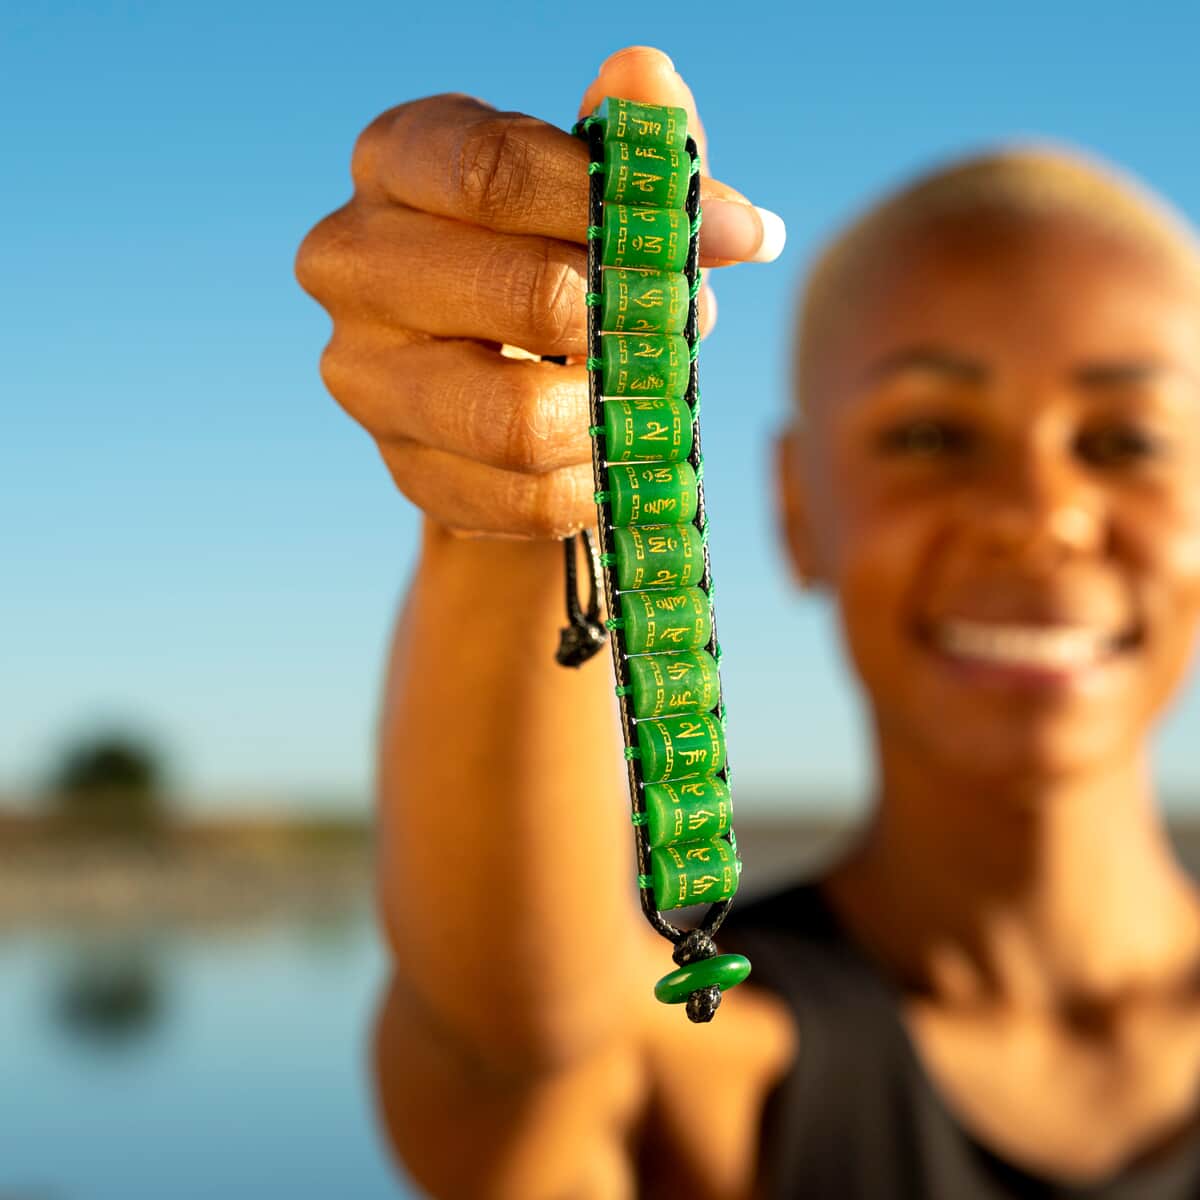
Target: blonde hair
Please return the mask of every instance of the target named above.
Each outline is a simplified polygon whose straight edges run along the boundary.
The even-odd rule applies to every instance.
[[[908,236],[947,220],[980,214],[1021,220],[1066,216],[1161,254],[1174,266],[1200,276],[1200,239],[1190,220],[1130,173],[1077,147],[1046,141],[1012,143],[938,165],[890,192],[836,232],[815,257],[804,280],[794,361],[794,386],[799,418],[814,385],[818,356],[830,333],[853,313],[862,276]]]

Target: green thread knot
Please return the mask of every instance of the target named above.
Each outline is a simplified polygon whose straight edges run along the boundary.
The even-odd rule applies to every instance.
[[[639,874],[637,878],[639,888],[652,888],[653,884],[653,879],[652,875]]]
[[[601,425],[588,426],[588,432],[590,436],[594,437],[605,432],[605,427]]]
[[[601,369],[603,361],[601,357],[596,357],[588,356],[586,359],[586,366],[588,370],[597,370]]]
[[[594,501],[598,504],[606,503],[610,498],[611,493],[607,490],[594,491]]]
[[[697,360],[699,351],[699,341],[698,341],[689,347],[689,362],[694,362]]]
[[[648,814],[641,812],[636,812],[631,815],[631,822],[636,826],[644,826],[648,824]]]
[[[604,163],[594,161],[589,163],[588,168],[588,174],[591,175],[604,173],[605,169]]]
[[[630,687],[623,685],[619,685],[614,689],[616,696],[621,697],[627,696],[632,690]]]
[[[600,305],[602,300],[601,294],[593,292],[585,292],[585,304],[590,307],[595,307]]]
[[[628,746],[624,750],[624,756],[626,760],[633,760],[640,759],[640,748]]]
[[[616,562],[616,555],[610,551],[599,555],[599,561],[604,566],[613,566]]]
[[[623,618],[607,618],[604,623],[606,628],[610,630],[622,629],[626,626]],[[601,556],[603,561],[605,556]]]
[[[589,240],[601,238],[603,233],[603,227],[598,225],[588,225],[586,231],[586,235]]]
[[[689,286],[689,294],[690,298],[695,299],[699,292],[703,283],[702,277],[698,272],[696,276]]]

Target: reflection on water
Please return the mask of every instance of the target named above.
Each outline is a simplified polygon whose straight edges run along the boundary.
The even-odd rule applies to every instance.
[[[121,1045],[150,1034],[163,1019],[166,1002],[164,981],[151,947],[139,936],[120,936],[74,947],[55,982],[48,1007],[57,1025],[69,1036],[95,1045]]]
[[[379,1133],[366,1048],[384,977],[384,961],[368,914],[339,922],[274,923],[246,929],[52,929],[0,933],[0,1198],[55,1200],[238,1200],[254,1198],[394,1200],[420,1194],[399,1177]]]

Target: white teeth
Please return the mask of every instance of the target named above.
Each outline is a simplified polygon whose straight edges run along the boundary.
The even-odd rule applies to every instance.
[[[1038,626],[951,621],[936,626],[935,639],[941,648],[956,656],[1012,665],[1056,669],[1070,669],[1090,665],[1105,655],[1113,641],[1112,635],[1082,626]]]

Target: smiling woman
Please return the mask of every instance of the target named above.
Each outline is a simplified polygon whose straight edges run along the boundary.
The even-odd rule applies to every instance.
[[[584,367],[501,356],[500,342],[567,358],[583,353],[587,153],[563,131],[456,94],[403,104],[371,125],[355,153],[356,197],[308,236],[299,275],[336,320],[322,369],[335,396],[372,432],[399,487],[426,511],[421,558],[396,632],[381,728],[379,897],[396,968],[374,1043],[382,1109],[392,1141],[414,1175],[437,1197],[804,1197],[808,1200],[972,1200],[1066,1193],[1095,1200],[1180,1200],[1200,1194],[1200,897],[1168,849],[1146,765],[1150,730],[1184,676],[1200,619],[1200,281],[1195,235],[1165,206],[1114,170],[1067,149],[1007,148],[934,171],[865,213],[818,260],[806,289],[797,353],[798,408],[777,440],[777,491],[785,551],[801,582],[831,592],[874,728],[876,804],[864,837],[820,876],[732,910],[722,940],[755,962],[713,1026],[688,1026],[648,997],[661,957],[631,895],[623,759],[606,660],[563,673],[550,658],[562,611],[558,537],[594,520]],[[702,264],[769,259],[778,220],[705,176]],[[689,129],[699,129],[692,95],[663,54],[633,47],[608,60],[589,92],[687,108]]]

